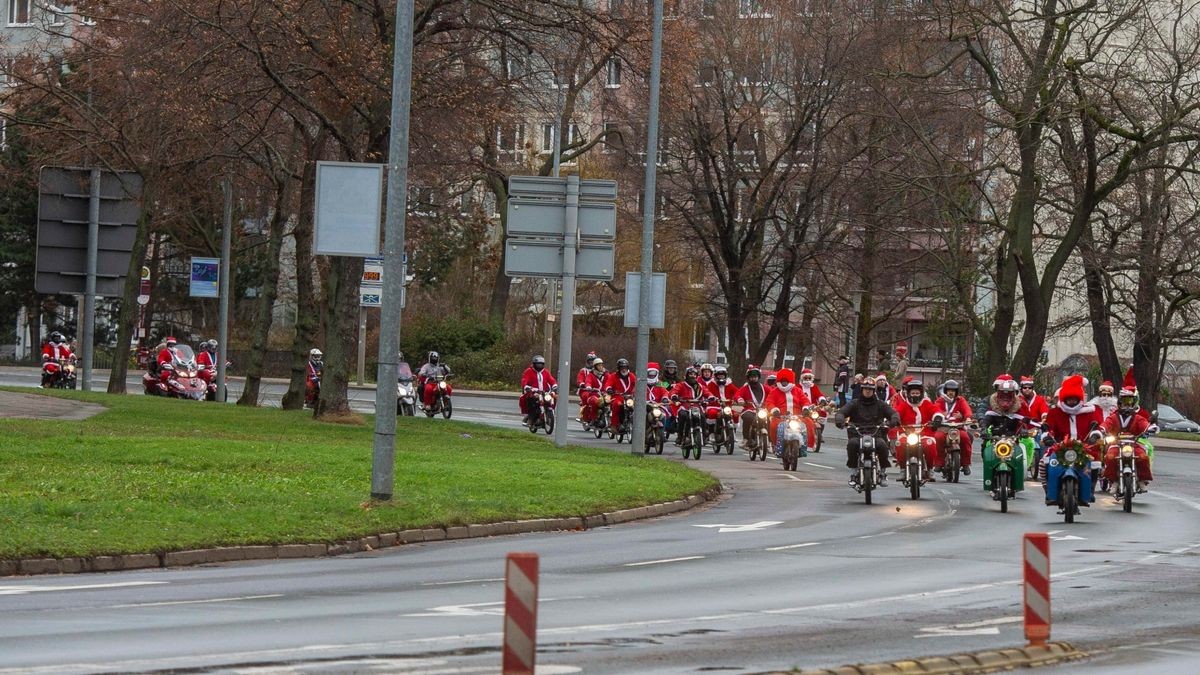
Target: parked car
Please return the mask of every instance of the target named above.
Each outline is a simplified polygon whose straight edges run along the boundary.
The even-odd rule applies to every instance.
[[[1158,423],[1161,429],[1165,431],[1170,431],[1196,433],[1200,434],[1200,424],[1183,416],[1179,411],[1168,405],[1160,404],[1157,406],[1158,416]]]

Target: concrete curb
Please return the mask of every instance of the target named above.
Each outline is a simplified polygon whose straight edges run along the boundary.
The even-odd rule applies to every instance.
[[[935,657],[928,657],[884,663],[848,665],[835,668],[791,671],[802,675],[933,674],[984,673],[1052,665],[1087,657],[1086,653],[1066,642],[1052,642],[1042,647],[1014,648]]]
[[[248,560],[309,558],[349,554],[416,543],[540,532],[583,530],[672,514],[692,509],[718,498],[722,488],[718,485],[706,491],[674,501],[580,517],[551,518],[407,530],[382,533],[334,543],[305,543],[270,545],[227,546],[202,549],[103,556],[56,558],[31,558],[0,560],[0,577],[20,575],[64,574],[175,567]]]

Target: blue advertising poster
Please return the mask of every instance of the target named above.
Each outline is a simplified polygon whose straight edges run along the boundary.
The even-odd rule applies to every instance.
[[[219,294],[218,288],[220,269],[220,258],[213,258],[192,257],[191,261],[190,292],[190,297],[217,298]]]

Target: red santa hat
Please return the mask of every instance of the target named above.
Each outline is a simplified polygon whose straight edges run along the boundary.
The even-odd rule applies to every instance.
[[[784,368],[779,370],[776,374],[777,381],[783,383],[795,383],[795,375],[794,371],[788,368]]]
[[[885,373],[881,372],[875,377],[876,382],[882,381],[886,383],[887,379],[887,377]]]
[[[994,380],[993,385],[994,387],[999,388],[1002,383],[1006,382],[1010,382],[1014,380],[1012,376],[1006,373],[1001,374]]]
[[[904,344],[900,344],[896,346],[896,352],[899,354],[905,354],[909,348]]]
[[[1022,375],[1019,379],[1019,384],[1023,387],[1027,385],[1031,386],[1034,385],[1034,380],[1032,376],[1026,375]]]
[[[647,365],[647,370],[651,370],[658,371],[660,370],[660,365],[656,362],[649,362]]]
[[[812,376],[814,375],[813,371],[809,368],[803,368],[801,372],[801,378],[804,378],[806,376]]]
[[[1058,393],[1058,399],[1062,401],[1073,398],[1081,400],[1085,399],[1084,378],[1080,375],[1073,375],[1064,379]]]
[[[903,385],[907,385],[915,379],[913,376],[910,375],[903,378],[902,383]]]
[[[1120,396],[1137,396],[1138,392],[1136,384],[1136,381],[1132,367],[1127,370],[1125,374],[1122,387],[1119,393]]]

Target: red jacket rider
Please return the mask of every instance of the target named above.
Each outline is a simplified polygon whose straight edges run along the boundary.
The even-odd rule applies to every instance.
[[[70,359],[73,355],[63,335],[56,331],[51,333],[42,351],[43,370],[42,379],[42,387],[46,386],[53,377],[59,373],[60,369],[59,359]]]
[[[524,371],[521,381],[521,385],[523,394],[519,401],[522,415],[530,415],[538,402],[535,396],[543,392],[557,391],[557,382],[546,366],[545,358],[537,354],[531,361],[531,365]]]
[[[920,445],[924,454],[927,467],[938,466],[935,436],[929,425],[937,411],[934,403],[926,397],[923,382],[906,376],[902,395],[893,396],[891,403],[898,415],[906,433],[916,432],[920,437]],[[905,459],[903,452],[906,443],[898,441],[901,429],[893,429],[888,433],[894,442],[897,464],[903,467]]]
[[[935,414],[941,414],[946,422],[957,423],[965,422],[973,417],[973,413],[965,398],[959,396],[959,383],[955,380],[947,380],[942,386],[942,393],[934,403]],[[961,462],[964,467],[970,467],[972,440],[970,435],[965,429],[958,429]],[[939,429],[934,432],[936,448],[934,468],[940,468],[944,464],[947,430]]]
[[[1118,393],[1118,408],[1104,420],[1103,427],[1105,434],[1117,437],[1124,436],[1140,437],[1144,434],[1157,432],[1157,426],[1150,423],[1148,414],[1139,406],[1139,395],[1133,373],[1131,368],[1126,374],[1122,388]],[[1134,448],[1135,464],[1139,491],[1145,491],[1147,483],[1153,480],[1149,458],[1143,446],[1140,442]],[[1115,483],[1118,479],[1120,447],[1115,443],[1106,451],[1104,467],[1104,478]]]
[[[610,390],[613,395],[611,411],[611,420],[613,427],[618,426],[620,419],[620,412],[624,404],[625,398],[633,398],[635,393],[636,377],[631,370],[627,359],[622,358],[617,361],[616,371],[608,373],[604,380],[603,389],[607,394]]]
[[[1058,444],[1069,439],[1085,441],[1094,422],[1098,427],[1104,421],[1098,408],[1084,401],[1085,396],[1082,375],[1074,375],[1065,379],[1059,391],[1058,402],[1049,412],[1046,423],[1050,434]],[[1099,460],[1099,449],[1094,446],[1084,445],[1093,460]]]

